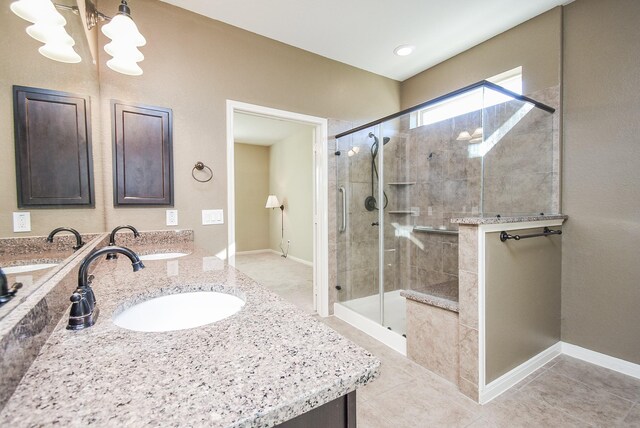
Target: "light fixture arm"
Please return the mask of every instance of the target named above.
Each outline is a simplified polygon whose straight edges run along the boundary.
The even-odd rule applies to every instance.
[[[85,0],[86,22],[87,28],[90,32],[90,30],[97,26],[98,22],[111,21],[112,18],[98,11],[94,3],[90,0]]]

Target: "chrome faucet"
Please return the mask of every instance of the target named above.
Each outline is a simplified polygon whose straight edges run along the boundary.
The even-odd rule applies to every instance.
[[[84,246],[84,241],[83,243],[82,238],[79,232],[72,228],[62,227],[54,229],[47,238],[47,242],[52,243],[53,241],[53,237],[58,233],[64,231],[66,231],[70,232],[75,235],[76,241],[76,246],[72,247],[75,251],[79,249],[83,246]]]
[[[132,231],[134,235],[135,239],[140,237],[140,235],[136,228],[130,225],[122,225],[113,229],[111,233],[109,242],[109,246],[115,246],[115,242],[116,232],[117,232],[122,229],[128,229]],[[106,259],[109,260],[117,259],[117,254],[115,253],[108,253]]]
[[[12,298],[14,297],[17,292],[17,290],[21,288],[23,284],[19,282],[13,284],[11,288],[9,288],[7,278],[1,268],[0,271],[0,306],[6,303]]]
[[[128,257],[132,263],[133,271],[136,272],[145,267],[135,252],[127,248],[118,246],[107,246],[96,251],[85,257],[80,266],[78,276],[78,287],[72,295],[70,299],[72,303],[67,329],[72,330],[78,330],[90,327],[95,324],[99,313],[99,309],[96,305],[95,295],[91,286],[93,276],[88,274],[89,267],[92,262],[106,254],[113,253],[119,253]]]

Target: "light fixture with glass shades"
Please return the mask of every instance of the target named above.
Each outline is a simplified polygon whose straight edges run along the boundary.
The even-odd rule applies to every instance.
[[[280,248],[282,252],[282,257],[287,258],[288,253],[289,249],[290,242],[288,240],[286,252],[283,247],[284,235],[284,204],[280,204],[278,200],[276,195],[269,195],[266,203],[264,208],[280,208],[281,212],[281,237]]]
[[[112,18],[110,22],[102,27],[102,31],[104,35],[111,39],[111,42],[104,46],[104,50],[114,58],[107,61],[107,66],[113,70],[123,74],[136,76],[144,73],[137,63],[144,59],[143,55],[137,48],[146,45],[146,39],[139,31],[135,23],[130,16],[131,12],[126,0],[121,0],[118,10],[118,14]]]
[[[67,22],[58,10],[69,10],[79,15],[79,7],[55,4],[50,0],[17,0],[10,3],[10,9],[18,16],[32,23],[25,31],[31,36],[45,45],[38,49],[42,55],[53,60],[68,63],[80,63],[81,58],[74,49],[75,41],[64,28]],[[84,0],[85,5],[87,30],[91,30],[100,21],[111,21],[102,27],[102,32],[112,41],[105,45],[104,49],[112,58],[107,61],[107,66],[117,72],[128,75],[137,76],[144,73],[137,63],[143,60],[145,56],[137,49],[146,44],[146,40],[140,32],[131,17],[131,11],[126,0],[121,0],[117,14],[111,18],[98,11],[94,3],[90,0]]]
[[[43,56],[56,61],[67,63],[79,63],[82,59],[74,49],[75,42],[64,28],[67,22],[65,18],[60,14],[51,0],[19,0],[11,3],[10,8],[12,12],[21,18],[32,23],[26,30],[27,34],[36,40],[44,44],[38,50]]]
[[[483,129],[484,128],[480,127],[475,129],[471,135],[468,131],[462,131],[455,140],[459,141],[467,141],[471,144],[481,143],[483,136]]]

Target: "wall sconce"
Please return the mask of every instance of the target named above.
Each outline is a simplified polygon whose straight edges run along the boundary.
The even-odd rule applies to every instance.
[[[19,0],[11,3],[10,8],[14,14],[32,23],[26,30],[27,34],[33,38],[45,44],[37,50],[44,56],[50,59],[66,63],[77,63],[81,61],[81,58],[74,49],[75,42],[65,29],[66,19],[56,10],[56,6],[49,0]]]
[[[56,9],[69,10],[79,15],[79,7],[54,4],[51,0],[19,0],[11,3],[10,8],[18,16],[34,24],[25,30],[30,36],[44,44],[38,51],[47,58],[66,63],[79,63],[82,59],[73,48],[75,41],[65,30],[66,20]],[[131,12],[126,0],[121,0],[117,14],[112,18],[99,12],[91,0],[85,0],[87,27],[89,31],[100,21],[111,21],[102,27],[102,33],[112,40],[103,48],[112,58],[107,62],[107,66],[117,72],[128,75],[137,76],[144,73],[137,63],[144,59],[143,54],[137,48],[145,45],[146,41],[131,18]]]
[[[474,144],[479,143],[482,141],[483,135],[483,129],[484,128],[480,127],[475,129],[475,130],[472,135],[468,131],[464,131],[460,132],[460,133],[456,139],[458,141],[469,141],[470,144]]]
[[[265,208],[280,208],[281,212],[281,239],[280,246],[282,253],[282,257],[286,258],[288,254],[289,247],[290,241],[288,241],[287,250],[285,251],[283,247],[284,233],[284,224],[283,220],[284,216],[284,205],[280,203],[275,195],[269,195],[266,203]]]

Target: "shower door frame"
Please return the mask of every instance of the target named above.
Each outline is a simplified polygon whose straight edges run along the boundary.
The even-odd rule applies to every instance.
[[[228,242],[226,252],[226,256],[230,265],[235,267],[235,195],[234,130],[234,113],[240,112],[307,124],[314,127],[313,150],[314,154],[313,165],[313,226],[313,305],[318,314],[322,317],[329,317],[328,243],[328,119],[227,99],[226,105],[227,143],[227,198],[228,224],[227,228]]]

